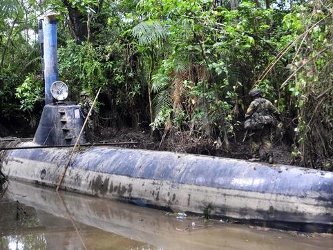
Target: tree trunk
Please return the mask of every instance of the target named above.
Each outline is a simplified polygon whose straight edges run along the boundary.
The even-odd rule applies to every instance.
[[[69,13],[69,21],[70,25],[69,25],[73,33],[74,38],[77,43],[79,43],[83,41],[86,41],[88,36],[87,21],[87,16],[82,13],[77,9],[72,7],[68,0],[62,0],[63,3],[67,9]]]
[[[9,130],[0,123],[0,137],[4,137],[9,136],[10,133]]]
[[[238,0],[231,0],[230,5],[231,5],[231,9],[233,10],[238,8]]]

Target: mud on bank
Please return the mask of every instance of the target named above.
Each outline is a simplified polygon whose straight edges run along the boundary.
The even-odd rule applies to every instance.
[[[178,132],[168,134],[164,139],[162,133],[154,133],[153,135],[147,130],[143,130],[127,128],[127,129],[118,130],[110,129],[103,129],[99,134],[97,132],[93,142],[99,142],[103,141],[112,142],[139,142],[135,145],[124,145],[121,147],[126,147],[144,149],[175,152],[207,155],[221,157],[240,159],[251,159],[249,139],[246,139],[243,143],[244,131],[239,131],[234,137],[229,139],[227,144],[216,138],[204,138],[199,136],[195,137],[188,131]],[[292,149],[280,139],[276,138],[274,142],[274,146],[273,151],[275,164],[290,164],[294,162],[291,156]]]

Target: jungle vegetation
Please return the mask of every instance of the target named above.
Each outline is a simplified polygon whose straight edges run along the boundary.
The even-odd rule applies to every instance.
[[[59,79],[67,83],[70,88],[69,100],[77,100],[79,92],[84,89],[94,95],[101,86],[102,90],[99,100],[99,125],[118,127],[127,126],[136,127],[145,126],[170,137],[184,133],[190,138],[202,138],[221,141],[220,147],[228,149],[230,140],[234,140],[242,124],[245,110],[249,103],[248,92],[255,87],[261,89],[266,97],[276,105],[282,114],[285,131],[288,135],[293,155],[300,158],[303,165],[311,168],[320,165],[325,169],[332,170],[333,148],[333,86],[332,81],[333,5],[332,1],[280,0],[185,0],[124,0],[120,1],[88,0],[14,0],[3,0],[0,4],[0,130],[3,135],[14,124],[29,124],[29,128],[35,129],[44,101],[43,79],[37,30],[39,20],[46,13],[58,13],[58,43]]]

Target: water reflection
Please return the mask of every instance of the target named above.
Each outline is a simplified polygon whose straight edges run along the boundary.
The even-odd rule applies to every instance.
[[[0,203],[0,249],[114,249],[138,249],[143,250],[166,249],[201,249],[303,249],[333,249],[333,235],[303,234],[290,233],[273,230],[252,228],[242,225],[230,224],[219,221],[204,221],[198,217],[180,216],[156,210],[106,200],[94,197],[78,195],[66,192],[55,193],[54,189],[42,188],[11,181],[7,193],[7,199],[3,199]]]
[[[1,244],[2,248],[0,249],[18,250],[31,249],[40,249],[38,250],[48,249],[47,247],[47,243],[43,235],[31,235],[30,237],[10,236],[5,236],[1,238]]]

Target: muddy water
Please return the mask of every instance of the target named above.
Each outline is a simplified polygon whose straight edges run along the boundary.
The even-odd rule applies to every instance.
[[[67,249],[71,250],[80,249],[97,249],[158,250],[211,249],[252,249],[261,250],[274,249],[291,249],[313,250],[320,249],[333,249],[333,234],[306,234],[291,232],[286,232],[264,228],[257,228],[244,225],[232,224],[221,221],[205,221],[201,218],[168,213],[161,211],[102,199],[94,197],[79,195],[67,192],[57,192],[53,189],[37,187],[11,181],[5,195],[0,202],[0,249]]]

